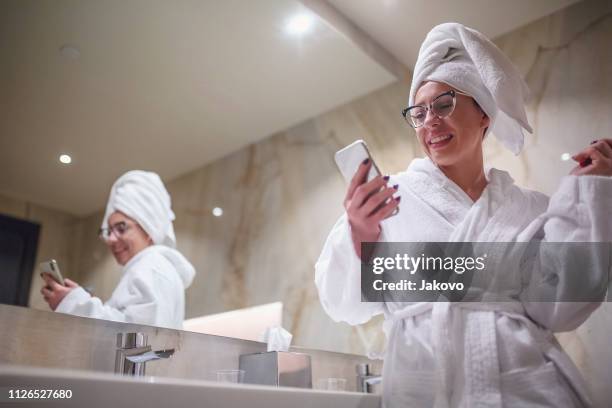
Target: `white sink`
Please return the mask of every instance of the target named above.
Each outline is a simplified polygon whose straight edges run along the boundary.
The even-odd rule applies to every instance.
[[[304,407],[315,408],[325,407],[344,408],[381,408],[381,397],[376,395],[348,392],[338,392],[291,388],[281,388],[265,386],[234,384],[155,377],[134,378],[107,373],[20,366],[0,365],[0,405],[4,406],[3,402],[16,402],[15,406],[26,408],[30,406],[104,408],[137,407],[156,408],[203,407],[236,408],[240,407],[257,408],[287,407],[296,408]],[[8,389],[33,389],[72,390],[72,399],[47,399],[43,402],[8,399]]]

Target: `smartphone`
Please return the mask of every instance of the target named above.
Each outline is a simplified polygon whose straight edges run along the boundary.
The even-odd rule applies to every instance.
[[[57,282],[63,286],[66,286],[63,278],[60,271],[58,264],[56,260],[52,259],[53,260],[41,262],[39,266],[42,272],[49,273]]]
[[[372,163],[366,181],[369,181],[382,174],[372,158],[367,146],[363,140],[356,140],[356,141],[345,147],[335,153],[335,162],[347,183],[350,183],[358,169],[365,159],[369,158]]]
[[[343,148],[335,153],[335,161],[340,171],[347,183],[350,183],[358,169],[365,159],[369,158],[372,163],[366,181],[369,181],[382,174],[372,157],[366,143],[360,139]],[[399,206],[393,211],[392,215],[396,215],[399,211]],[[382,206],[390,201],[388,200],[380,206]]]

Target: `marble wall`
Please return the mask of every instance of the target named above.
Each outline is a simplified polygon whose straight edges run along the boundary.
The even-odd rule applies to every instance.
[[[404,123],[399,113],[407,98],[409,84],[398,82],[250,146],[168,183],[177,219],[175,225],[179,248],[196,266],[198,275],[187,293],[187,318],[280,300],[285,304],[285,327],[293,333],[296,345],[361,354],[381,347],[383,339],[378,318],[360,327],[334,323],[323,313],[313,281],[313,267],[328,231],[341,213],[345,185],[333,162],[333,152],[357,138],[365,139],[384,172],[391,173],[404,169],[413,157],[421,155],[412,130]],[[577,151],[594,139],[612,136],[612,47],[612,4],[602,0],[589,0],[577,4],[498,38],[496,42],[520,68],[534,94],[527,111],[535,133],[527,137],[525,150],[518,158],[505,151],[492,137],[485,145],[487,164],[510,171],[519,185],[549,193],[554,192],[560,178],[569,172],[573,164],[559,160],[562,153]],[[612,400],[611,391],[605,388],[612,382],[612,353],[607,345],[612,328],[612,308],[605,304],[579,330],[559,336],[587,377],[598,401]],[[66,261],[74,268],[66,273],[107,299],[121,274],[111,257],[95,236],[102,214],[97,213],[81,221],[75,231],[80,236],[76,262]],[[225,213],[219,219],[211,214],[211,208],[221,206]]]
[[[612,2],[596,0],[580,2],[571,7],[498,39],[497,43],[521,69],[533,93],[533,97],[529,107],[529,119],[534,127],[534,133],[516,166],[509,166],[510,158],[498,156],[493,159],[496,165],[508,165],[514,177],[522,184],[550,193],[554,191],[560,176],[564,175],[573,164],[560,162],[558,157],[565,152],[575,153],[595,139],[612,138],[612,47]],[[575,332],[559,334],[558,338],[584,375],[591,389],[596,406],[608,406],[612,400],[612,351],[608,345],[612,330],[612,303],[605,303]]]

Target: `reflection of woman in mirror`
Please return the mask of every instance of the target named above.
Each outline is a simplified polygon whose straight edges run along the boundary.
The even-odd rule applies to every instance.
[[[196,271],[187,259],[175,249],[176,244],[173,226],[174,214],[171,209],[171,199],[158,175],[154,173],[141,171],[130,171],[119,178],[113,185],[100,231],[100,235],[117,261],[124,268],[121,280],[106,303],[95,297],[90,296],[85,290],[69,279],[65,279],[66,287],[59,285],[48,273],[43,276],[47,285],[40,291],[49,305],[54,311],[88,317],[181,329],[184,318],[184,291],[191,283]]]
[[[505,147],[518,154],[523,145],[523,129],[531,131],[524,108],[527,87],[514,67],[495,45],[478,32],[453,22],[435,27],[428,35],[421,48],[415,68],[408,106],[402,113],[416,133],[427,158],[414,159],[406,171],[390,177],[378,177],[368,182],[366,178],[371,163],[366,160],[360,167],[348,189],[344,204],[346,211],[333,228],[316,265],[316,282],[323,308],[335,320],[355,325],[365,323],[375,315],[384,314],[387,343],[383,373],[383,399],[386,407],[416,407],[587,406],[589,401],[583,379],[569,358],[557,344],[552,332],[574,330],[598,307],[600,299],[582,303],[559,302],[535,303],[509,296],[503,303],[397,302],[361,302],[360,250],[362,242],[482,242],[548,241],[553,242],[612,242],[612,139],[595,141],[573,157],[577,164],[552,197],[516,186],[507,171],[484,168],[482,144],[490,129]],[[520,281],[517,287],[507,287],[508,293],[521,293]],[[402,198],[400,212],[392,217],[393,210],[400,205],[399,194]],[[563,269],[557,273],[563,283]]]

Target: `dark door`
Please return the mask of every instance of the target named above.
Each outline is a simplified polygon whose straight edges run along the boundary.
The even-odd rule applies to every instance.
[[[29,296],[31,281],[36,255],[40,225],[35,223],[11,217],[0,215],[0,303],[14,305],[27,306]]]

